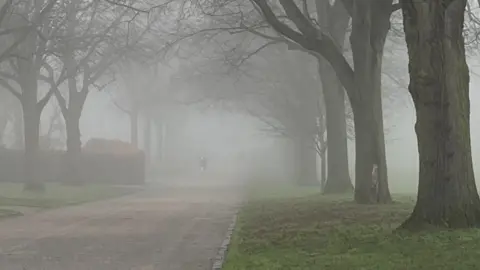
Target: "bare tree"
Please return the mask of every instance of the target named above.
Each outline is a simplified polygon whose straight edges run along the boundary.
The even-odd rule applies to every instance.
[[[327,61],[332,67],[346,91],[355,116],[356,154],[355,200],[360,203],[386,203],[391,201],[388,186],[381,100],[381,67],[384,43],[390,26],[390,17],[393,11],[398,10],[399,6],[391,1],[382,1],[380,5],[373,1],[340,0],[352,19],[351,45],[353,52],[353,68],[349,63],[342,50],[329,32],[322,28],[313,17],[308,0],[303,6],[291,0],[281,0],[275,4],[264,0],[238,1],[206,1],[196,1],[186,9],[201,18],[200,20],[204,31],[191,30],[191,26],[188,22],[181,27],[192,31],[188,34],[184,34],[182,38],[192,36],[194,32],[204,39],[209,40],[216,38],[216,42],[225,48],[231,42],[219,33],[239,34],[248,32],[266,36],[270,41],[259,47],[259,51],[272,43],[287,42],[295,51],[299,48]],[[378,194],[373,194],[371,187],[371,169],[377,163],[379,167],[379,185]],[[196,11],[190,11],[192,5]]]
[[[131,62],[128,62],[121,65],[119,73],[121,73],[121,86],[115,91],[115,95],[112,99],[115,106],[121,111],[129,116],[130,120],[130,136],[131,143],[138,148],[138,140],[139,118],[140,114],[156,103],[153,99],[155,98],[155,86],[157,86],[158,66],[143,68],[141,66]],[[117,90],[122,90],[121,93]]]
[[[40,1],[19,4],[11,7],[15,10],[9,19],[9,23],[25,27],[30,29],[33,23],[37,31],[19,31],[14,33],[15,40],[23,40],[14,47],[14,53],[15,57],[10,59],[7,63],[9,67],[4,67],[5,72],[0,73],[4,79],[0,81],[1,85],[8,90],[19,99],[22,106],[23,114],[25,149],[25,178],[26,184],[25,188],[31,190],[43,190],[43,184],[35,181],[35,171],[38,147],[39,147],[39,135],[40,115],[48,101],[53,94],[53,89],[49,90],[40,100],[38,99],[39,91],[38,86],[39,74],[45,71],[44,66],[44,61],[47,56],[50,45],[49,38],[59,27],[59,21],[54,19],[52,14],[56,9],[56,0]]]
[[[19,13],[18,7],[22,5],[21,1],[13,0],[4,0],[0,5],[0,36],[2,37],[0,55],[0,63],[12,57],[19,56],[15,54],[17,48],[28,36],[32,31],[33,33],[45,14],[52,8],[55,1],[50,1],[50,2],[41,13],[34,17],[25,17],[23,22],[19,24],[18,17]]]
[[[355,116],[356,154],[355,200],[360,203],[383,203],[391,201],[388,186],[386,164],[380,89],[381,60],[383,53],[383,47],[390,25],[390,16],[392,11],[398,9],[391,1],[382,1],[381,3],[373,1],[341,1],[352,18],[352,31],[350,40],[352,45],[354,68],[350,66],[342,51],[328,33],[319,28],[311,18],[308,9],[302,8],[292,0],[279,0],[279,6],[274,6],[263,0],[251,0],[276,32],[299,45],[303,48],[326,59],[335,71],[346,90]],[[371,183],[371,169],[375,164],[379,164],[379,194],[372,194]],[[277,13],[281,11],[284,15]]]
[[[376,1],[343,0],[323,2],[316,0],[316,7],[324,11],[329,8],[340,10],[341,4],[347,12],[343,25],[348,22],[348,14],[352,19],[352,25],[350,41],[353,55],[353,68],[350,64],[342,49],[343,42],[339,44],[338,39],[343,39],[341,32],[333,33],[341,38],[332,37],[333,32],[326,23],[314,18],[314,14],[320,12],[311,9],[311,2],[305,1],[303,5],[291,0],[281,0],[275,3],[271,3],[264,0],[238,1],[184,1],[189,4],[182,5],[182,14],[191,13],[203,30],[193,29],[189,20],[179,28],[191,31],[182,35],[181,39],[197,35],[208,41],[215,38],[217,43],[221,43],[222,47],[228,47],[229,40],[220,34],[226,32],[230,34],[254,33],[259,36],[264,36],[269,40],[259,47],[259,51],[273,43],[285,42],[295,49],[299,48],[315,56],[322,61],[327,61],[335,72],[345,89],[355,117],[356,155],[355,200],[360,203],[386,203],[391,201],[388,187],[381,91],[381,73],[383,49],[390,26],[391,13],[399,9],[399,5],[389,1],[382,1],[380,6]],[[378,194],[374,194],[370,187],[372,183],[371,170],[376,163],[379,168]],[[251,57],[247,55],[241,62]]]
[[[101,2],[83,1],[64,1],[63,12],[66,21],[64,26],[56,37],[55,46],[52,50],[54,56],[46,65],[50,72],[49,76],[45,78],[55,90],[54,92],[65,120],[67,135],[67,161],[69,161],[69,174],[72,178],[72,182],[77,183],[82,179],[77,179],[74,172],[81,148],[81,136],[79,124],[83,107],[89,92],[93,88],[101,90],[113,79],[108,79],[109,75],[113,78],[113,65],[133,50],[143,40],[150,29],[150,23],[144,24],[143,20],[137,21],[137,14],[128,8],[122,8]],[[63,81],[67,82],[68,92],[62,94],[59,88]],[[55,69],[60,71],[65,75],[55,78]],[[132,28],[137,30],[132,32]]]
[[[323,149],[319,148],[317,137],[319,131],[316,119],[324,117],[323,106],[320,106],[321,94],[320,81],[316,72],[314,59],[302,53],[289,52],[284,50],[267,49],[262,54],[267,65],[254,69],[258,74],[259,83],[246,87],[257,89],[258,94],[250,96],[257,101],[252,100],[245,105],[249,113],[267,125],[267,129],[279,135],[288,137],[294,144],[294,156],[297,163],[297,180],[300,185],[319,185],[316,169],[316,153],[322,154]],[[249,109],[248,104],[253,105]]]
[[[265,34],[259,30],[266,26],[261,24],[261,20],[256,24],[244,20],[237,28],[234,20],[224,27],[212,25],[203,32],[198,29],[199,33],[211,33],[211,36],[203,37],[199,40],[206,39],[214,40],[207,49],[202,49],[200,53],[196,50],[194,55],[183,56],[188,59],[188,66],[192,67],[192,59],[198,58],[199,53],[205,55],[208,60],[202,62],[220,62],[216,64],[198,64],[194,71],[198,77],[206,78],[206,70],[214,69],[210,73],[215,72],[224,77],[232,77],[232,71],[241,77],[245,76],[250,80],[257,80],[250,86],[238,86],[235,91],[228,92],[226,87],[219,85],[204,86],[208,93],[201,92],[216,100],[238,100],[240,95],[249,96],[253,99],[257,99],[259,94],[258,85],[255,85],[259,77],[265,77],[264,74],[268,69],[258,69],[258,60],[257,56],[266,51],[271,51],[272,46],[280,44],[287,44],[290,50],[308,52],[315,56],[316,54],[308,51],[285,38],[274,34]],[[329,64],[319,57],[315,57],[320,61],[319,72],[327,105],[327,126],[330,126],[330,136],[333,142],[329,147],[332,156],[328,171],[333,181],[326,185],[329,193],[344,192],[353,189],[348,174],[347,141],[347,130],[350,132],[348,138],[354,138],[353,125],[347,129],[345,124],[345,117],[349,118],[349,123],[353,118],[350,107],[344,106],[343,88],[336,79],[335,73],[329,68]],[[349,18],[340,1],[333,5],[327,2],[318,1],[317,9],[333,15],[330,22],[324,22],[325,25],[330,25],[332,34],[336,32],[336,38],[342,43],[346,34]],[[274,69],[279,66],[286,65],[285,70],[308,72],[296,65],[294,61],[279,64],[274,61],[279,55],[271,55],[264,58],[273,63],[269,69]],[[279,128],[277,120],[272,120],[268,124],[272,129],[283,134],[285,131],[283,126]],[[261,117],[263,121],[275,119],[260,113],[255,117]],[[342,22],[338,23],[332,18],[344,18]],[[257,73],[262,75],[252,79],[252,73]],[[194,38],[194,43],[198,49],[198,39]],[[193,101],[202,101],[201,95]],[[234,32],[236,36],[230,36],[228,31]],[[243,24],[249,22],[254,26],[247,26]],[[211,48],[219,45],[217,50]],[[340,179],[339,175],[347,176]],[[328,6],[323,8],[321,3]],[[391,99],[390,93],[386,96]],[[302,58],[303,63],[308,62]],[[300,58],[302,54],[297,54]],[[219,79],[209,79],[214,81]]]

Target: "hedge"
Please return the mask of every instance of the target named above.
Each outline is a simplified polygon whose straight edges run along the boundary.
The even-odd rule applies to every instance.
[[[79,173],[78,178],[84,183],[97,183],[127,185],[132,185],[143,184],[145,181],[145,158],[144,153],[140,151],[133,153],[121,155],[109,153],[83,151],[78,157],[75,170]],[[48,182],[68,182],[68,167],[66,163],[66,151],[39,151],[35,170],[39,181]],[[23,182],[24,160],[24,151],[5,149],[0,149],[0,182]]]

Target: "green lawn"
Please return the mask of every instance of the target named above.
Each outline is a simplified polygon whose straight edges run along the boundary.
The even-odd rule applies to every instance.
[[[125,195],[134,192],[136,188],[108,186],[104,185],[65,186],[65,185],[52,183],[46,184],[46,191],[41,193],[24,192],[22,184],[6,183],[0,183],[0,219],[7,217],[21,215],[26,209],[37,210],[46,209],[78,204],[93,201]]]
[[[406,218],[412,209],[413,203],[411,198],[404,196],[397,198],[398,203],[386,206],[363,206],[355,205],[345,198],[321,196],[310,191],[281,188],[269,193],[261,188],[254,188],[249,203],[241,210],[228,255],[224,270],[280,270],[291,269],[306,270],[310,269],[320,270],[375,269],[382,270],[453,269],[457,270],[468,269],[480,269],[480,230],[448,232],[437,232],[417,234],[393,233],[394,229]],[[259,195],[267,199],[259,199]]]

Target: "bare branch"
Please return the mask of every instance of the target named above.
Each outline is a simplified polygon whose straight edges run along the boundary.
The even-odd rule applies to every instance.
[[[0,79],[0,86],[4,87],[7,90],[17,98],[20,100],[21,100],[21,93],[14,89],[6,80],[2,79]]]
[[[121,111],[129,115],[133,114],[132,113],[132,111],[127,109],[119,104],[111,94],[112,93],[108,93],[110,94],[112,103]]]
[[[358,97],[357,88],[354,82],[354,73],[352,68],[343,55],[341,50],[329,36],[317,30],[311,26],[306,25],[308,22],[298,9],[295,3],[291,0],[281,0],[281,3],[285,9],[291,9],[285,11],[292,16],[302,16],[298,18],[295,18],[297,27],[301,28],[301,32],[308,34],[307,36],[292,29],[280,21],[269,6],[265,0],[251,0],[259,7],[266,19],[272,26],[275,30],[299,44],[304,48],[315,53],[320,57],[324,58],[331,64],[340,80],[351,97]]]

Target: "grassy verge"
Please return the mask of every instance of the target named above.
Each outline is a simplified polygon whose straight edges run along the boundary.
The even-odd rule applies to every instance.
[[[22,212],[17,210],[11,209],[0,209],[0,220],[6,218],[18,216],[22,216],[23,214]]]
[[[327,197],[300,190],[275,191],[276,197],[261,191],[252,193],[251,200],[240,213],[239,220],[228,255],[224,270],[283,270],[287,269],[306,270],[330,269],[334,270],[357,269],[401,270],[410,269],[480,269],[480,230],[475,230],[448,232],[435,232],[411,235],[391,232],[409,215],[414,202],[405,197],[400,198],[396,204],[385,206],[363,206],[355,205],[345,198]],[[260,192],[264,194],[267,199],[259,199]],[[256,191],[262,190],[255,187]]]
[[[43,193],[24,192],[22,184],[6,183],[0,183],[0,219],[6,217],[22,215],[25,212],[34,211],[44,209],[54,208],[100,200],[125,195],[135,191],[135,188],[100,185],[68,186],[58,184],[50,183],[46,185],[46,191]]]

